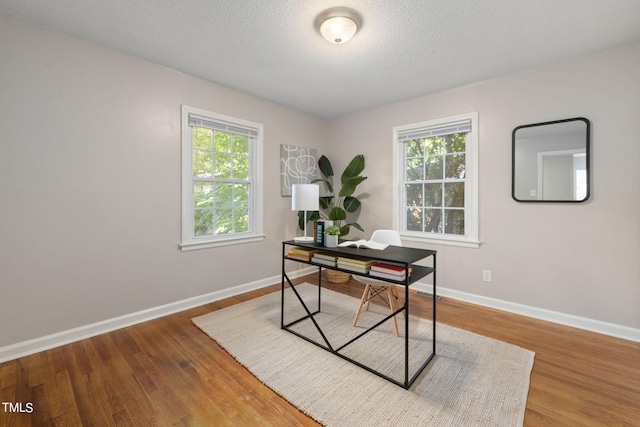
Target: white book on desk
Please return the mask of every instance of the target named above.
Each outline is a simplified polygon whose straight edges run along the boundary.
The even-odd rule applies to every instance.
[[[355,241],[346,241],[337,245],[340,247],[347,247],[366,248],[370,249],[383,250],[389,246],[388,244],[381,243],[369,240],[370,241],[362,239]]]

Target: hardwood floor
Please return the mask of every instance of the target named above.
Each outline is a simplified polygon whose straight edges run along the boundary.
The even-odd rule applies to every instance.
[[[280,284],[15,360],[0,364],[0,402],[22,403],[22,412],[11,412],[7,403],[0,406],[0,426],[165,426],[174,425],[197,426],[250,426],[265,425],[318,426],[314,422],[258,381],[223,350],[189,321],[193,317],[278,290]],[[518,345],[536,352],[525,416],[525,426],[640,426],[640,344],[443,298],[438,301],[438,321],[447,324]],[[430,317],[431,299],[416,296],[412,301],[411,314]],[[353,280],[341,285],[327,284],[329,288],[358,297],[362,295],[363,285]],[[315,282],[316,274],[295,281]],[[33,412],[27,412],[26,402],[33,403]]]

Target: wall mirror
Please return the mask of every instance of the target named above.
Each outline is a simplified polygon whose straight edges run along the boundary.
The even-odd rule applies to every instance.
[[[590,121],[584,118],[567,119],[519,126],[514,129],[512,135],[512,196],[516,201],[525,202],[585,202],[590,196]]]

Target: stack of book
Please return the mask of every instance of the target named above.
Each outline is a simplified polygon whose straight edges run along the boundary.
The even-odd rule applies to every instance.
[[[336,264],[337,256],[328,253],[324,253],[320,252],[319,253],[315,253],[312,257],[312,261],[316,263],[333,267],[336,267]]]
[[[291,248],[288,252],[287,256],[294,259],[304,261],[310,261],[313,255],[317,250],[308,248],[300,247],[295,246]]]
[[[384,278],[393,280],[402,281],[405,279],[406,267],[402,264],[388,263],[382,263],[378,262],[371,266],[369,274],[372,276]],[[411,268],[409,268],[409,276],[411,272]]]
[[[342,257],[338,257],[337,262],[337,267],[347,270],[355,272],[364,274],[368,273],[371,267],[375,262],[374,260],[355,259],[351,258]]]

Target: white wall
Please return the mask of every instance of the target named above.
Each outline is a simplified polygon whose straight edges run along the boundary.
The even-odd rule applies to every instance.
[[[640,161],[640,45],[628,46],[343,117],[328,122],[0,14],[0,348],[73,328],[280,275],[280,241],[295,234],[296,219],[289,209],[291,199],[279,197],[279,144],[294,144],[317,148],[321,154],[328,154],[338,172],[356,153],[366,154],[368,179],[360,188],[367,193],[360,220],[368,235],[375,228],[391,226],[391,127],[478,110],[480,114],[480,250],[438,246],[439,284],[450,289],[640,329],[640,180],[636,169]],[[265,124],[265,242],[181,253],[177,248],[180,238],[180,104],[185,104]],[[584,115],[592,122],[594,188],[589,202],[575,205],[519,204],[510,199],[511,132],[517,125]],[[493,269],[493,284],[481,283],[482,268]]]
[[[0,14],[0,347],[223,289],[280,275],[281,239],[294,234],[297,218],[290,210],[290,199],[279,196],[279,144],[291,144],[320,147],[326,139],[326,121],[106,49],[5,16]],[[179,252],[181,200],[180,189],[180,109],[181,103],[264,124],[265,230],[267,237],[263,242],[188,252]]]
[[[640,328],[640,177],[640,43],[590,55],[342,117],[331,122],[329,157],[349,159],[358,152],[366,155],[365,175],[370,176],[361,189],[370,195],[364,199],[360,220],[368,236],[374,229],[392,227],[392,127],[475,111],[479,112],[479,187],[480,249],[433,245],[438,251],[438,284],[449,289],[632,328]],[[592,123],[593,185],[590,201],[579,204],[527,204],[515,202],[511,197],[511,132],[517,125],[584,116]],[[482,269],[493,269],[493,284],[482,283]]]

